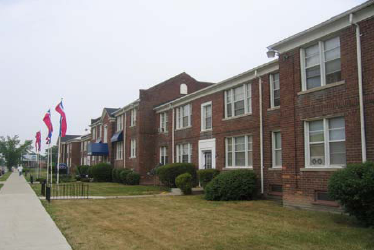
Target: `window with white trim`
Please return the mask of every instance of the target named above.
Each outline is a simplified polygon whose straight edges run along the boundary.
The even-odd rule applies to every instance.
[[[106,124],[104,127],[104,137],[103,135],[104,141],[103,139],[104,143],[108,143],[108,128]]]
[[[92,139],[95,140],[96,138],[96,129],[94,126],[92,129]]]
[[[132,139],[130,145],[130,150],[131,150],[130,154],[130,158],[136,158],[136,139]]]
[[[253,166],[253,140],[252,136],[247,135],[243,136],[231,137],[225,139],[226,162],[226,168],[249,168]]]
[[[305,143],[306,147],[305,151],[306,157],[306,167],[341,167],[346,165],[346,156],[345,133],[345,122],[344,117],[338,117],[336,118],[331,118],[305,122]]]
[[[136,124],[137,114],[137,110],[135,109],[133,109],[129,112],[131,112],[130,115],[130,126],[135,126]]]
[[[251,84],[244,84],[239,86],[238,86],[229,90],[225,91],[225,118],[229,118],[252,113],[252,91]]]
[[[208,103],[203,103],[201,106],[201,131],[211,130],[212,128],[212,102],[206,102]]]
[[[168,162],[168,155],[167,148],[166,146],[162,146],[161,148],[160,146],[160,164],[162,165],[166,165]]]
[[[122,160],[123,158],[123,142],[121,141],[119,142],[117,142],[116,145],[116,160]]]
[[[116,132],[118,132],[122,130],[123,130],[123,116],[121,115],[117,117],[116,120]]]
[[[192,126],[191,125],[192,106],[191,104],[189,104],[176,108],[176,129],[180,129],[188,127]]]
[[[274,131],[276,132],[272,132],[272,167],[275,168],[281,168],[282,166],[282,147],[281,136],[281,132],[279,131]]]
[[[168,130],[168,117],[167,112],[162,112],[164,113],[160,113],[160,123],[159,132],[162,133],[167,132]]]
[[[314,88],[324,86],[328,84],[335,83],[341,81],[341,69],[340,38],[338,37],[337,37],[323,41],[319,41],[318,43],[301,50],[301,59],[302,81],[302,86],[303,90],[313,89]]]
[[[280,88],[279,73],[274,73],[276,74],[270,74],[270,90],[271,108],[279,107],[280,105]]]
[[[191,163],[192,161],[192,144],[190,143],[186,143],[184,144],[180,144],[176,145],[177,162],[180,163]]]

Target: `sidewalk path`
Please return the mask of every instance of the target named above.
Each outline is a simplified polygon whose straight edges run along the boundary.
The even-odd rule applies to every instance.
[[[19,250],[23,249],[32,250],[71,250],[71,248],[66,240],[49,215],[45,210],[40,201],[23,176],[18,176],[18,173],[12,173],[8,179],[0,190],[0,249],[9,250]]]

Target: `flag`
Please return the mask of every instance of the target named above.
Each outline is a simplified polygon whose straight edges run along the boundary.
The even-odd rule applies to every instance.
[[[46,139],[46,144],[50,144],[51,142],[51,140],[53,129],[52,123],[50,118],[51,114],[50,115],[50,110],[48,110],[43,119],[43,120],[46,125],[48,129],[48,135]]]
[[[35,143],[35,147],[38,152],[40,152],[41,148],[41,133],[39,130],[36,134],[35,139],[36,137]]]
[[[60,127],[59,136],[61,137],[65,137],[67,129],[67,124],[66,117],[63,106],[62,101],[56,106],[55,110],[60,114]]]

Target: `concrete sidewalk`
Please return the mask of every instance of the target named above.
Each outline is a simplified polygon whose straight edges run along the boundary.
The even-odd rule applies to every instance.
[[[0,249],[13,250],[19,250],[23,249],[34,250],[71,250],[70,246],[47,212],[45,210],[40,201],[23,176],[18,176],[18,173],[12,173],[0,191]]]

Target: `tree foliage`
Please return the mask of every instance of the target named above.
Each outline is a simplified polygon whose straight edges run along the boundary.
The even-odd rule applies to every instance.
[[[14,166],[15,166],[21,163],[21,156],[30,152],[32,148],[32,141],[30,140],[26,140],[22,145],[18,135],[16,135],[12,137],[8,136],[6,138],[2,136],[0,138],[0,152],[2,156],[5,161],[5,165],[7,166],[9,170]]]

